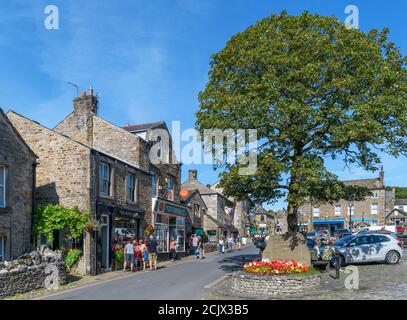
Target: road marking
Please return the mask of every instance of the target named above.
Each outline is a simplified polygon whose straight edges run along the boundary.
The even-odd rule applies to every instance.
[[[211,283],[205,286],[204,288],[209,289],[213,287],[224,280],[228,277],[229,277],[229,274],[226,274],[224,275]]]

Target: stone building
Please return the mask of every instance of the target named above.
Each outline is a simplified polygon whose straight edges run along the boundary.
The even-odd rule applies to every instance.
[[[35,174],[36,156],[19,134],[15,129],[0,107],[0,261],[9,260],[13,259],[29,251],[32,243],[31,234],[32,218],[34,203],[34,199],[33,194],[35,182]]]
[[[262,207],[258,207],[253,210],[252,215],[253,216],[252,221],[253,225],[256,229],[256,233],[261,234],[272,234],[274,229],[274,219],[273,214],[269,212]]]
[[[7,115],[20,134],[39,158],[35,196],[39,204],[58,204],[68,207],[78,206],[82,210],[90,211],[101,224],[101,228],[85,234],[83,249],[84,255],[83,264],[83,273],[94,274],[111,269],[113,261],[112,245],[119,237],[130,236],[141,239],[146,223],[145,219],[151,216],[151,177],[147,170],[145,142],[122,129],[107,122],[97,116],[98,102],[91,89],[88,93],[74,99],[74,111],[52,130],[11,111]],[[67,245],[63,236],[54,246]]]
[[[189,179],[182,184],[182,189],[191,192],[198,190],[207,208],[207,213],[204,217],[204,229],[208,236],[210,242],[217,242],[219,236],[226,236],[230,233],[237,230],[233,227],[234,203],[211,187],[200,182],[198,180],[197,170],[189,170]]]
[[[383,225],[385,214],[391,211],[394,205],[394,190],[385,187],[383,167],[378,178],[357,180],[343,181],[347,185],[354,185],[367,187],[372,193],[362,201],[358,201],[353,203],[345,200],[341,200],[331,205],[326,203],[322,204],[312,203],[307,203],[301,206],[298,211],[298,218],[299,226],[307,230],[328,230],[333,233],[338,229],[349,228],[350,223],[353,227],[375,225]]]
[[[128,125],[122,128],[134,136],[147,142],[147,161],[152,179],[151,189],[152,197],[152,216],[146,221],[154,226],[155,232],[155,236],[158,242],[158,255],[161,260],[170,258],[170,242],[174,240],[177,242],[176,250],[179,257],[186,255],[186,224],[189,218],[189,207],[181,203],[180,193],[181,183],[181,165],[176,158],[173,148],[173,143],[171,135],[165,122],[161,121],[160,122],[132,125]]]

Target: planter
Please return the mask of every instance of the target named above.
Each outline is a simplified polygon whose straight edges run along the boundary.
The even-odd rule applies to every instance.
[[[254,297],[265,296],[288,295],[292,295],[303,294],[312,290],[320,286],[320,276],[317,274],[303,275],[299,274],[291,275],[264,275],[252,274],[242,271],[232,274],[231,291],[237,296]]]

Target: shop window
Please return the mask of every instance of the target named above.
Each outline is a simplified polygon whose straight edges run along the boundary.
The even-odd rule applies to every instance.
[[[99,174],[100,178],[99,182],[100,194],[103,195],[109,195],[111,194],[110,190],[111,182],[111,176],[110,167],[109,165],[105,163],[101,163],[99,167]]]
[[[127,200],[133,202],[137,202],[137,179],[135,175],[131,173],[128,173],[127,178]]]
[[[5,237],[1,236],[0,237],[0,261],[4,261],[5,259]]]
[[[378,204],[371,204],[371,214],[378,214]]]
[[[176,251],[181,252],[185,251],[185,222],[184,218],[177,218],[176,221],[176,242],[177,244]]]
[[[0,208],[5,208],[6,206],[6,169],[4,166],[0,166]]]
[[[166,225],[156,224],[155,233],[157,241],[158,246],[157,247],[157,251],[161,253],[164,252],[168,252],[168,236],[169,229],[168,225]]]

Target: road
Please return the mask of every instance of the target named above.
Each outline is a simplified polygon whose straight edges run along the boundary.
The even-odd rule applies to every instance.
[[[71,290],[39,298],[43,300],[81,300],[85,299],[94,300],[128,300],[132,299],[141,300],[198,300],[203,298],[211,286],[215,284],[228,274],[241,268],[242,258],[244,255],[247,261],[253,260],[259,252],[252,244],[239,251],[235,250],[234,252],[221,255],[217,253],[208,255],[203,259],[190,260],[174,265],[170,265],[157,270],[158,271],[136,272],[128,276]]]

